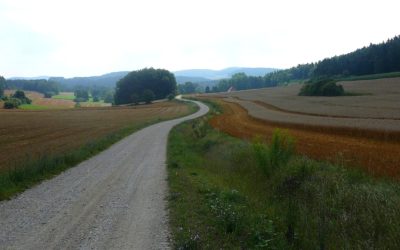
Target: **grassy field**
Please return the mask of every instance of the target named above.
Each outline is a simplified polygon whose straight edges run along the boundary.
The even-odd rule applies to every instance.
[[[75,98],[75,96],[73,92],[62,92],[57,95],[52,96],[52,99],[70,100],[74,100]]]
[[[24,111],[20,110],[0,112],[0,199],[4,199],[15,193],[24,189],[34,183],[57,173],[66,167],[71,166],[97,152],[136,130],[152,123],[185,115],[194,111],[192,106],[180,102],[172,101],[134,107],[95,108],[87,109],[52,110],[44,111]],[[48,169],[43,172],[43,167]]]
[[[370,177],[359,171],[337,164],[314,161],[300,155],[293,155],[290,141],[291,135],[275,132],[274,138],[270,140],[268,145],[259,140],[245,141],[231,137],[212,128],[208,123],[207,117],[175,127],[170,135],[168,151],[168,178],[170,189],[169,203],[172,234],[175,249],[398,249],[400,245],[398,237],[400,228],[400,187],[398,183]],[[222,109],[216,112],[221,113]]]
[[[57,109],[67,109],[74,108],[75,104],[76,103],[72,100],[58,99],[48,98],[44,98],[44,95],[40,93],[32,91],[24,91],[27,97],[32,100],[32,102],[31,106],[27,105],[22,106],[22,109],[29,110],[38,110]],[[6,90],[5,93],[8,96],[14,93],[16,91],[12,90]],[[0,111],[2,110],[3,106],[2,104],[0,107]]]
[[[52,109],[52,108],[48,106],[44,106],[32,104],[25,104],[21,105],[17,108],[24,110],[45,110]]]

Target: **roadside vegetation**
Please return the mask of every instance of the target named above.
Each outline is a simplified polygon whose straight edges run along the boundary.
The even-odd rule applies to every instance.
[[[374,178],[361,171],[344,165],[339,158],[336,164],[313,160],[295,153],[296,139],[283,130],[276,130],[270,141],[265,141],[261,136],[248,141],[231,137],[212,128],[208,122],[208,116],[176,126],[170,134],[168,150],[168,168],[170,192],[169,200],[170,220],[175,249],[374,249],[398,249],[400,245],[398,239],[400,224],[400,186],[397,182]],[[214,103],[210,103],[214,114],[219,114],[223,111]]]
[[[4,112],[0,121],[0,200],[7,199],[45,179],[50,178],[107,148],[124,137],[144,127],[157,122],[183,116],[196,111],[195,106],[175,101],[147,105],[143,105],[139,108],[112,108],[69,110],[56,110],[36,112]]]

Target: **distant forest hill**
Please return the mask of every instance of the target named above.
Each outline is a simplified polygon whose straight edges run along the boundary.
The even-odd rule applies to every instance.
[[[217,85],[210,90],[213,92],[220,92],[227,91],[231,86],[237,90],[252,89],[256,88],[271,87],[295,82],[304,81],[309,79],[326,77],[339,79],[354,76],[358,76],[396,72],[400,71],[400,35],[379,44],[371,44],[367,47],[362,48],[347,54],[325,59],[315,63],[304,64],[284,70],[269,73],[261,77],[256,77],[243,74],[235,74],[229,79],[220,80]]]
[[[102,87],[115,89],[115,84],[122,78],[126,76],[130,71],[121,71],[119,72],[114,72],[106,74],[100,76],[82,77],[67,78],[61,77],[50,77],[48,81],[53,81],[60,84],[60,88],[64,91],[74,91],[77,87],[81,87],[90,88],[95,86],[98,87]]]
[[[83,89],[103,88],[113,90],[115,87],[117,82],[128,74],[130,71],[121,71],[119,72],[114,72],[98,76],[65,78],[63,77],[52,77],[48,76],[36,77],[14,77],[7,79],[8,84],[8,88],[38,91],[43,93],[51,91],[52,92],[65,91],[72,92],[78,89],[85,88]],[[193,69],[178,71],[174,72],[178,84],[183,84],[187,82],[199,83],[202,87],[203,91],[206,85],[213,86],[218,83],[219,79],[228,78],[238,72],[244,72],[250,76],[259,76],[264,75],[269,72],[276,71],[276,69],[266,68],[245,68],[234,67],[221,70],[197,69]]]

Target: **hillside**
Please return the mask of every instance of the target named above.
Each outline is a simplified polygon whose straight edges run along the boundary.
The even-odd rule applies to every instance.
[[[115,83],[129,73],[128,71],[122,71],[118,72],[114,72],[106,74],[100,76],[82,77],[67,78],[61,77],[52,77],[48,79],[57,82],[61,85],[64,90],[68,91],[72,91],[75,87],[79,85],[86,86],[99,86],[113,88],[115,87]]]

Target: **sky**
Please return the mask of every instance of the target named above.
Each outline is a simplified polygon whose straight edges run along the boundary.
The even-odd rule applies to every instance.
[[[288,68],[303,63],[315,62],[324,58],[347,53],[372,43],[379,43],[400,34],[400,16],[398,12],[400,4],[397,0],[362,1],[348,0],[174,0],[114,0],[110,1],[96,0],[0,0],[0,74],[6,77],[59,76],[69,77],[99,75],[116,71],[135,70],[147,67],[164,68],[172,71],[197,68],[204,69],[220,69],[233,66],[254,67]]]

